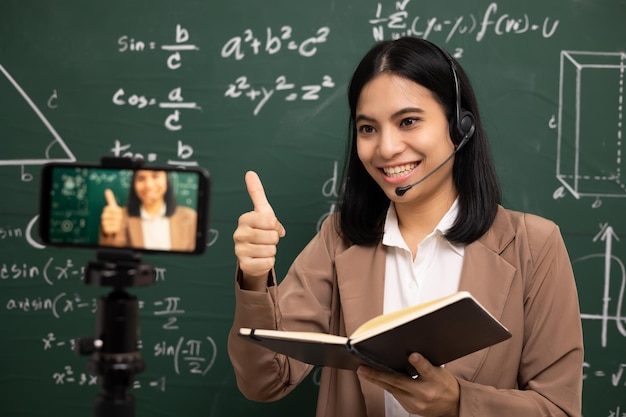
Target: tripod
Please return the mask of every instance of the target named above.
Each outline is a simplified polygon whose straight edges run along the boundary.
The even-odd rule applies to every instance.
[[[126,292],[125,287],[153,285],[156,275],[153,265],[141,263],[139,253],[130,250],[112,249],[98,251],[97,260],[89,263],[85,275],[86,284],[113,288],[109,294],[98,299],[95,337],[79,338],[76,344],[76,351],[82,355],[93,355],[87,367],[91,374],[97,375],[101,390],[95,400],[94,417],[133,417],[135,408],[133,395],[129,392],[132,387],[135,374],[143,372],[145,365],[138,349],[139,323],[139,303],[136,297]]]

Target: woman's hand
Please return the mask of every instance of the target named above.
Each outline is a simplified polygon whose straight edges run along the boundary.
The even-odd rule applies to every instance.
[[[238,260],[239,267],[243,274],[242,286],[244,289],[259,290],[265,289],[268,273],[274,267],[278,241],[281,237],[285,236],[285,229],[276,217],[273,210],[266,197],[261,181],[255,172],[249,171],[245,177],[247,189],[253,205],[253,210],[240,216],[238,226],[233,235],[235,246],[235,254]]]
[[[407,412],[425,417],[459,417],[459,403],[460,395],[458,382],[454,376],[443,367],[436,367],[430,364],[428,360],[418,353],[414,353],[409,356],[409,362],[415,369],[419,376],[414,379],[408,376],[402,376],[379,371],[362,365],[357,371],[358,375],[363,377],[392,394]]]
[[[104,193],[107,204],[103,209],[101,216],[101,226],[103,234],[109,236],[114,235],[120,232],[122,228],[123,210],[117,203],[115,196],[111,189],[106,189]]]

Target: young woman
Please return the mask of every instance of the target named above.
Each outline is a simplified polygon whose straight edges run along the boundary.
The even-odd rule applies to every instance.
[[[316,415],[331,417],[356,416],[479,416],[484,417],[581,416],[583,346],[577,292],[569,258],[557,225],[536,216],[502,208],[495,172],[473,91],[464,72],[448,54],[430,42],[409,37],[376,44],[358,65],[349,88],[351,134],[339,212],[330,217],[296,260],[279,286],[273,271],[277,244],[285,232],[269,204],[257,174],[248,172],[245,180],[255,210],[241,215],[234,238],[237,261],[235,318],[229,338],[229,352],[240,390],[249,398],[261,401],[277,400],[287,394],[312,371],[310,366],[242,340],[235,335],[240,327],[312,331],[346,335],[375,316],[463,290],[468,291],[511,331],[513,338],[436,368],[416,351],[407,359],[420,376],[414,379],[360,367],[357,372],[323,368]]]
[[[101,215],[101,224],[99,242],[101,246],[127,247],[158,250],[193,251],[196,243],[196,231],[197,213],[189,207],[178,206],[174,192],[166,172],[158,170],[138,170],[133,173],[128,199],[127,207],[123,208],[119,206],[113,193],[109,188],[105,192],[106,204]]]

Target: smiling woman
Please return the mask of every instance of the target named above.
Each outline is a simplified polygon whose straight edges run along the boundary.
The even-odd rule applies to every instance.
[[[371,318],[467,290],[511,332],[511,339],[447,363],[445,367],[434,366],[419,352],[409,352],[399,360],[416,369],[418,380],[361,366],[356,372],[324,367],[320,384],[317,415],[328,417],[359,415],[371,417],[444,416],[479,415],[485,417],[542,415],[579,417],[581,413],[583,347],[577,292],[569,258],[558,227],[552,222],[534,215],[507,210],[500,205],[500,192],[488,143],[472,87],[463,69],[442,49],[427,41],[411,37],[377,43],[363,58],[353,74],[348,92],[351,133],[338,212],[328,217],[318,233],[296,259],[283,280],[276,278],[274,267],[277,243],[286,233],[268,201],[258,175],[250,171],[244,179],[255,210],[241,215],[233,237],[237,259],[235,316],[229,337],[229,353],[240,390],[249,398],[267,402],[287,395],[314,367],[247,342],[236,335],[241,327],[349,335]]]
[[[99,243],[104,246],[127,247],[156,250],[192,251],[195,246],[195,240],[197,217],[195,210],[177,204],[174,190],[166,172],[157,170],[138,170],[133,173],[127,206],[123,208],[118,205],[114,193],[109,189],[105,190],[106,205],[102,211]]]
[[[356,112],[357,153],[366,170],[382,190],[387,194],[394,194],[397,186],[410,183],[433,172],[433,176],[430,180],[410,194],[410,198],[416,201],[424,198],[437,199],[449,207],[456,197],[456,192],[452,175],[452,163],[434,171],[454,150],[455,146],[451,138],[445,109],[429,90],[407,78],[388,72],[384,72],[371,80],[363,89]],[[406,202],[408,197],[401,201]]]

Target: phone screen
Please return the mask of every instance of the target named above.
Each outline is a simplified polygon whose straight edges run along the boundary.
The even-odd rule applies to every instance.
[[[42,171],[42,185],[40,209],[40,234],[43,241],[50,245],[94,248],[105,247],[127,248],[145,251],[193,253],[201,253],[205,250],[208,219],[209,177],[207,172],[201,169],[178,169],[171,167],[114,168],[75,164],[47,164]]]

